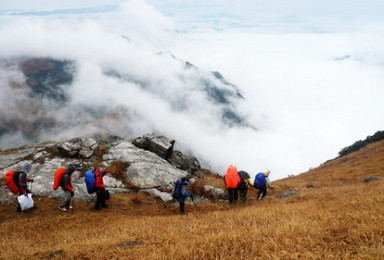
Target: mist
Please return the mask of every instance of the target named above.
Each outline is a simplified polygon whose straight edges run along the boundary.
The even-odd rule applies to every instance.
[[[287,14],[280,10],[274,17],[259,16],[256,20],[247,12],[234,8],[234,15],[217,15],[212,19],[205,19],[215,10],[206,4],[188,16],[182,15],[188,11],[170,3],[158,4],[135,0],[126,2],[116,1],[102,11],[84,9],[80,15],[62,8],[85,8],[72,1],[69,7],[55,2],[45,9],[45,15],[39,15],[37,10],[25,15],[22,11],[10,11],[0,17],[0,58],[6,61],[16,57],[49,57],[55,59],[73,61],[73,66],[67,69],[75,75],[70,85],[61,87],[69,97],[65,107],[43,99],[45,112],[26,108],[37,108],[29,96],[24,77],[17,67],[2,63],[0,73],[1,117],[19,117],[32,122],[39,117],[53,118],[60,123],[50,130],[34,132],[34,141],[61,140],[100,133],[107,133],[124,137],[139,136],[148,132],[156,132],[176,140],[176,149],[195,155],[207,168],[222,174],[230,163],[254,175],[260,171],[271,169],[271,179],[279,179],[291,174],[298,174],[337,156],[338,150],[383,128],[384,113],[382,109],[383,91],[384,40],[380,33],[380,23],[372,22],[368,31],[350,27],[337,21],[322,20],[318,16],[315,20],[295,19],[294,23],[279,18]],[[208,98],[201,83],[202,78],[230,93],[229,104],[217,104]],[[13,147],[31,142],[20,133],[2,135],[0,147]],[[243,118],[247,124],[227,124],[222,116],[223,109],[230,109]],[[236,98],[236,91],[213,76],[211,71],[219,71],[226,80],[236,85],[244,99]],[[186,70],[185,60],[196,66]],[[308,18],[312,13],[302,9]],[[242,15],[244,25],[236,17]],[[8,8],[17,8],[8,1]],[[357,25],[355,19],[348,26]],[[255,22],[258,26],[248,26]],[[225,5],[220,10],[227,10]]]

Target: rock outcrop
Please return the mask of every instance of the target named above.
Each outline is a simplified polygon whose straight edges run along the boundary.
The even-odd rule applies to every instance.
[[[30,188],[35,195],[51,197],[62,197],[61,188],[55,192],[52,188],[53,178],[55,170],[60,167],[66,167],[71,164],[77,165],[78,170],[72,176],[76,199],[87,200],[92,199],[94,195],[88,195],[84,179],[84,171],[96,167],[107,167],[111,172],[104,177],[104,182],[111,193],[143,190],[158,197],[164,201],[173,199],[169,193],[175,180],[198,171],[200,164],[196,158],[186,156],[177,151],[174,156],[173,146],[175,141],[162,136],[158,136],[154,134],[148,134],[138,138],[132,139],[106,138],[114,141],[110,143],[102,138],[83,137],[61,142],[48,142],[31,146],[27,146],[12,150],[0,152],[0,170],[1,174],[0,180],[4,185],[4,173],[11,169],[13,170],[20,169],[24,163],[29,162],[33,165],[27,177],[35,179]],[[12,195],[6,186],[2,185],[0,189],[0,201],[12,199]],[[123,166],[123,174],[118,174],[113,170],[116,163]]]

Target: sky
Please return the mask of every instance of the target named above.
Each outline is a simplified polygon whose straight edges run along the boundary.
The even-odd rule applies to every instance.
[[[23,1],[1,0],[0,5],[0,58],[22,55],[48,56],[79,59],[81,66],[81,71],[76,79],[73,90],[74,102],[84,102],[78,94],[85,93],[97,100],[108,100],[107,105],[124,104],[126,97],[136,97],[127,100],[143,113],[147,112],[147,119],[158,129],[174,138],[181,149],[189,150],[201,161],[219,173],[224,173],[227,166],[232,164],[254,176],[258,171],[271,170],[270,178],[274,180],[301,173],[337,156],[341,149],[384,128],[384,15],[384,1],[375,0],[332,1],[302,0],[215,0],[211,1],[189,0],[73,1]],[[215,119],[212,107],[197,96],[188,98],[197,105],[195,113],[173,113],[164,101],[136,90],[127,90],[125,85],[99,76],[98,71],[106,64],[112,64],[118,68],[129,68],[134,74],[157,82],[166,89],[167,101],[171,95],[182,96],[184,90],[177,87],[190,88],[188,84],[180,83],[173,75],[180,72],[175,64],[156,58],[153,53],[168,52],[180,59],[189,61],[204,71],[218,71],[228,80],[240,88],[246,102],[239,103],[237,109],[245,114],[258,130],[243,128],[223,129]],[[104,95],[105,85],[111,86],[118,95],[110,94]],[[138,99],[150,101],[156,112],[151,111]],[[150,129],[148,125],[135,125],[138,133]],[[122,34],[133,43],[130,47],[125,46],[121,39]],[[2,91],[0,99],[7,101],[7,91]],[[75,129],[70,133],[62,134],[69,137],[79,132]],[[122,57],[121,53],[129,53],[130,58]]]

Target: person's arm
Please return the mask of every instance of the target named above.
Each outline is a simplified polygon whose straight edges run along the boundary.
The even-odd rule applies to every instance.
[[[65,174],[63,177],[63,187],[67,190],[73,192],[74,192],[74,188],[72,186],[71,181],[71,177],[69,175]]]
[[[103,182],[103,178],[99,175],[97,174],[95,178],[95,185],[97,192],[104,191],[105,189],[104,183]]]
[[[21,193],[23,194],[27,194],[28,191],[27,182],[26,174],[23,171],[21,174],[20,172],[19,179],[19,184],[18,182],[20,189]]]
[[[273,188],[273,186],[268,177],[266,177],[265,180],[266,180],[266,184],[271,188]]]
[[[253,187],[253,183],[250,178],[246,179],[245,178],[245,182],[250,186]]]

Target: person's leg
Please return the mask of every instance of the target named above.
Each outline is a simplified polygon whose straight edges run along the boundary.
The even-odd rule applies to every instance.
[[[245,203],[247,198],[247,194],[248,188],[246,187],[240,191],[240,197],[242,202]]]
[[[263,186],[261,190],[262,192],[262,194],[261,199],[262,199],[266,196],[267,192],[267,187],[265,186],[267,185]]]
[[[228,190],[228,195],[229,203],[233,203],[234,199],[234,190],[235,189],[231,188],[226,189]]]
[[[236,189],[234,189],[234,202],[235,204],[238,200],[238,190]]]
[[[184,197],[180,197],[178,200],[180,208],[179,211],[180,214],[185,214],[185,199]]]
[[[262,198],[260,197],[262,193],[262,187],[258,187],[257,190],[258,188],[258,192],[257,199],[258,199]]]
[[[64,209],[62,208],[68,209],[71,201],[72,195],[70,191],[65,190],[64,192],[65,198],[65,199],[61,206],[60,207],[60,208]]]
[[[102,201],[102,193],[101,191],[97,191],[96,193],[97,199],[96,197],[96,202],[94,206],[95,207],[93,208],[98,210],[102,208],[100,208]]]
[[[101,199],[101,207],[106,208],[109,206],[106,204],[107,196],[109,200],[109,196],[106,195],[109,195],[109,191],[105,190],[104,189],[103,195]]]

